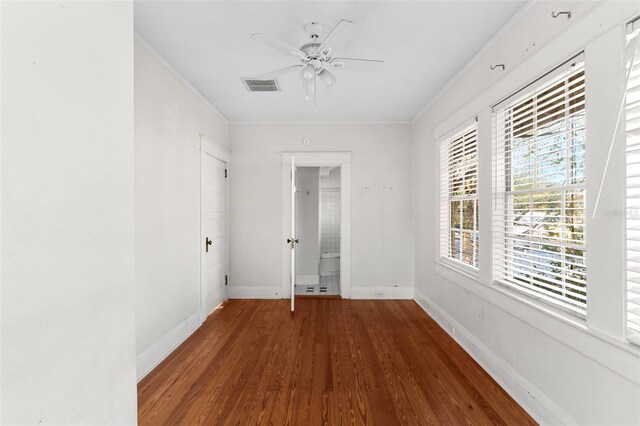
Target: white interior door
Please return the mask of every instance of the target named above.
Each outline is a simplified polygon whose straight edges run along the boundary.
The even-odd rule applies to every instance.
[[[211,311],[226,299],[226,292],[225,288],[226,280],[226,230],[225,221],[226,199],[226,164],[212,155],[204,147],[201,152],[201,232],[202,236],[201,249],[201,321],[204,321]]]
[[[296,171],[295,158],[292,156],[291,163],[291,235],[288,240],[291,250],[291,265],[290,274],[291,296],[291,312],[293,312],[295,308],[295,291],[296,269],[296,246],[298,242],[296,234]]]

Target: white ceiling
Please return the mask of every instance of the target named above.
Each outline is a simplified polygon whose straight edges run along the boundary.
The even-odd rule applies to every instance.
[[[370,2],[366,1],[280,2],[136,1],[135,6],[135,30],[156,50],[230,121],[411,121],[438,92],[522,6],[525,1],[510,1]],[[313,102],[306,101],[298,73],[294,73],[278,78],[282,92],[277,93],[249,93],[240,77],[252,77],[298,62],[295,58],[262,45],[250,39],[252,33],[263,31],[297,47],[309,41],[303,28],[306,23],[316,21],[332,27],[341,19],[347,19],[358,23],[358,32],[352,40],[335,52],[336,56],[385,60],[385,69],[377,75],[335,70],[339,82],[331,89],[319,88],[317,112],[313,108]]]

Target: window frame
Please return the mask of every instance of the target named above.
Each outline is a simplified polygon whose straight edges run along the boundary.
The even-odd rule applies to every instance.
[[[439,212],[437,261],[475,278],[479,277],[480,263],[480,236],[479,205],[480,201],[479,180],[479,153],[478,118],[474,117],[459,125],[439,138],[437,143],[439,156],[438,179],[439,184],[438,199]],[[448,160],[448,156],[452,150],[451,146],[458,140],[463,139],[461,147],[465,146],[464,136],[472,132],[476,133],[471,139],[475,145],[475,193],[453,196],[449,192],[451,182],[450,175],[452,171]],[[475,262],[469,263],[451,256],[452,233],[457,230],[462,234],[469,233],[474,235],[472,256],[476,257]],[[464,201],[474,201],[473,220],[473,229],[463,229],[463,215],[462,210]],[[451,228],[451,202],[460,202],[460,228]],[[444,165],[445,157],[448,161]],[[460,253],[462,258],[463,249]]]
[[[536,120],[539,112],[553,104],[549,103],[540,109],[536,103],[537,97],[565,79],[565,94],[560,98],[565,105],[562,111],[567,118],[572,106],[567,104],[567,94],[566,87],[569,83],[568,77],[583,72],[582,80],[586,81],[586,71],[584,52],[580,52],[499,102],[492,107],[492,147],[493,152],[492,165],[493,169],[492,184],[492,228],[491,255],[493,262],[491,273],[491,283],[500,288],[519,293],[579,318],[586,319],[587,311],[587,275],[586,194],[587,190],[586,151],[587,142],[586,101],[581,108],[582,118],[585,122],[582,128],[582,157],[583,175],[581,184],[571,184],[568,179],[563,185],[540,186],[537,175],[532,181],[530,189],[515,189],[510,187],[511,167],[507,166],[508,138],[500,134],[501,116],[531,100],[531,116],[533,132],[538,130]],[[551,295],[553,284],[535,285],[536,280],[544,283],[544,275],[530,274],[528,286],[515,283],[518,273],[527,275],[527,271],[535,270],[537,267],[525,266],[518,272],[516,265],[517,257],[514,247],[510,248],[505,239],[510,232],[508,224],[513,221],[505,216],[500,220],[499,215],[510,215],[515,217],[517,209],[513,205],[516,196],[528,193],[531,204],[531,198],[543,194],[558,194],[560,198],[559,204],[560,216],[564,218],[568,203],[565,197],[565,192],[574,190],[581,191],[582,215],[577,217],[581,220],[582,234],[581,248],[582,254],[578,259],[583,263],[579,267],[584,268],[584,291],[584,299],[583,306],[563,300],[567,298],[565,286],[562,299]],[[529,238],[522,237],[522,241],[527,242],[531,252],[538,252],[529,263],[534,262],[544,267],[548,259],[540,257],[549,250],[541,248],[532,248],[548,242],[561,248],[565,246],[564,237],[554,244],[552,240]],[[565,280],[569,272],[564,272],[567,254],[563,248],[561,258],[561,275],[554,276],[549,272],[551,281]],[[571,140],[564,139],[561,143],[565,153],[561,158],[566,164],[576,161],[569,153],[571,146]],[[531,144],[536,167],[541,151],[539,146],[540,136],[535,135]],[[573,62],[581,64],[577,69],[567,73]],[[509,280],[501,276],[511,274],[516,278]],[[586,99],[586,85],[581,95]],[[549,217],[545,211],[544,224]],[[502,244],[503,248],[495,249],[497,244]],[[540,287],[539,291],[528,287]],[[564,170],[568,178],[568,170]],[[531,254],[523,258],[531,258]],[[563,126],[569,126],[568,121]]]
[[[629,101],[628,100],[630,79],[632,71],[640,66],[640,16],[626,24],[625,31],[624,63],[625,79],[624,98],[622,123],[624,123],[625,145],[625,256],[623,317],[624,325],[623,335],[626,342],[640,347],[640,325],[635,320],[631,326],[629,316],[631,309],[630,304],[639,305],[636,301],[630,303],[629,299],[631,288],[629,274],[631,270],[636,280],[640,275],[637,270],[638,260],[630,260],[630,251],[636,254],[640,253],[640,249],[636,243],[630,250],[630,242],[635,239],[630,237],[630,231],[637,241],[639,231],[633,228],[638,226],[638,201],[633,204],[637,205],[633,209],[629,207],[631,197],[638,199],[638,182],[640,178],[636,177],[637,173],[630,173],[630,165],[637,164],[637,158],[640,154],[639,142],[631,143],[627,130],[628,122],[638,120],[628,118]],[[636,157],[634,162],[630,164],[630,156]],[[637,85],[634,94],[640,90]],[[634,299],[640,298],[640,293]],[[633,109],[639,108],[635,104]],[[634,313],[635,317],[639,315]]]

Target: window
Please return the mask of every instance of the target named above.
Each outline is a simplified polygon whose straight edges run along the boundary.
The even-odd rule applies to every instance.
[[[579,315],[585,315],[587,300],[585,250],[585,78],[583,56],[579,55],[506,100],[494,108],[494,162],[493,251],[494,279],[499,283],[528,294]]]
[[[450,259],[474,268],[478,268],[479,235],[478,228],[478,196],[477,191],[478,173],[477,126],[475,123],[454,136],[443,141],[440,146],[441,167],[440,171],[441,181],[440,194],[441,198],[440,215],[440,256],[444,259]]]
[[[627,338],[630,342],[640,344],[640,56],[640,19],[628,24],[626,53],[627,59],[626,75],[627,79],[625,103],[626,157],[626,176],[627,246],[626,304]]]

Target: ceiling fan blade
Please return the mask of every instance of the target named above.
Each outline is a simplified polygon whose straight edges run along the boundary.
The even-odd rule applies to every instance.
[[[354,36],[358,28],[357,23],[347,20],[340,20],[336,26],[332,30],[325,38],[318,47],[318,51],[322,51],[325,47],[331,47],[335,51],[337,47],[341,46]]]
[[[298,58],[302,59],[306,58],[306,54],[298,49],[269,35],[262,33],[255,33],[251,35],[252,39],[263,44],[280,51],[294,56]]]
[[[335,58],[329,63],[332,68],[337,69],[349,71],[356,71],[376,73],[384,69],[384,61],[378,60],[363,59],[347,58]]]
[[[275,70],[265,74],[260,75],[257,77],[255,77],[255,79],[260,80],[267,80],[274,79],[280,76],[300,68],[304,66],[303,64],[296,64],[298,65],[294,65]]]

